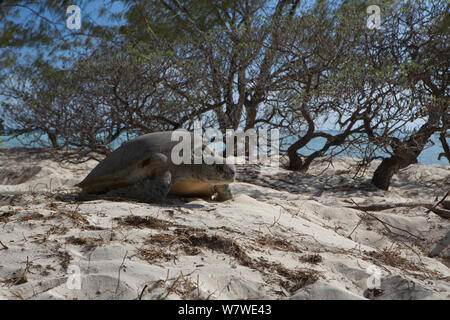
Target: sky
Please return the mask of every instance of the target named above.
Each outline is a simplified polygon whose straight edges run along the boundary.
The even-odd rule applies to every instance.
[[[34,28],[38,28],[42,22],[58,30],[61,39],[67,40],[69,42],[76,37],[85,37],[79,33],[83,33],[83,22],[89,21],[102,26],[119,26],[124,23],[106,18],[108,15],[101,15],[102,10],[106,10],[110,13],[114,14],[122,11],[125,7],[123,2],[115,0],[83,0],[79,1],[72,1],[73,4],[79,6],[81,10],[81,30],[68,30],[66,22],[70,15],[66,13],[68,7],[61,7],[61,11],[53,14],[47,11],[38,16],[37,12],[39,9],[39,5],[27,5],[27,7],[20,7],[18,17],[12,16],[8,19],[20,24],[32,24]],[[14,53],[17,58],[20,65],[27,65],[38,56],[42,55],[47,59],[51,61],[51,48],[31,46],[31,45],[14,50]],[[1,102],[8,99],[0,95],[0,118],[2,117]],[[13,127],[13,125],[6,120],[4,124],[7,127]],[[10,49],[0,47],[0,55],[6,50]],[[0,21],[0,31],[2,28],[4,21]],[[67,57],[73,52],[66,52]],[[60,62],[57,66],[62,67]],[[0,11],[2,5],[0,0]]]

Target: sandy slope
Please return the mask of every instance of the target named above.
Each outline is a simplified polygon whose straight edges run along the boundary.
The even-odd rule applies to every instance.
[[[92,161],[79,165],[57,163],[50,154],[14,149],[0,149],[0,299],[217,299],[265,298],[274,299],[450,299],[449,243],[450,239],[450,222],[422,207],[393,209],[367,213],[349,206],[401,202],[435,202],[450,189],[450,165],[412,166],[397,175],[389,192],[375,190],[368,182],[374,166],[361,178],[353,180],[352,159],[339,158],[325,171],[327,163],[316,163],[307,175],[280,170],[276,175],[261,176],[257,168],[252,166],[240,167],[237,182],[232,185],[235,199],[220,203],[199,199],[170,199],[166,204],[147,204],[117,199],[101,199],[83,202],[77,201],[71,186],[81,180],[97,162]],[[380,272],[380,290],[367,290],[368,282]]]

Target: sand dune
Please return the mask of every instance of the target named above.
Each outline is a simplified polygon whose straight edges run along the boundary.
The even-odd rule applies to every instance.
[[[237,181],[231,186],[236,198],[222,203],[201,199],[169,199],[165,204],[148,204],[119,199],[77,200],[74,186],[97,164],[93,160],[78,165],[66,163],[59,164],[50,153],[19,149],[0,149],[0,299],[368,299],[450,299],[449,246],[450,222],[423,207],[401,207],[380,211],[361,211],[359,205],[420,202],[435,203],[450,189],[450,165],[415,165],[401,171],[394,179],[391,190],[383,191],[373,188],[369,182],[376,163],[361,177],[354,180],[353,159],[337,158],[330,167],[327,163],[315,163],[308,174],[293,173],[282,169],[275,175],[261,175],[256,166],[240,166]]]

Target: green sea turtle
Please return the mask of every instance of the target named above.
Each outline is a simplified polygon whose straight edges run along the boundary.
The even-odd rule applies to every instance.
[[[127,142],[111,153],[93,169],[83,181],[75,186],[82,187],[82,195],[99,194],[118,195],[136,199],[141,201],[152,202],[163,201],[167,195],[193,196],[208,197],[221,201],[233,198],[228,184],[234,182],[235,172],[234,164],[211,162],[198,164],[194,164],[193,158],[194,152],[194,133],[184,133],[191,138],[191,148],[192,160],[187,164],[175,164],[172,160],[172,150],[180,141],[172,141],[172,135],[174,131],[163,131],[142,135]],[[221,158],[225,162],[222,158],[201,140],[200,145],[202,149],[208,148],[208,152],[215,161]]]

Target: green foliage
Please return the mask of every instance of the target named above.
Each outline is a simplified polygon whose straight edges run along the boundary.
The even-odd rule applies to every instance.
[[[44,60],[50,61],[55,65],[61,61],[70,53],[82,48],[86,50],[93,45],[92,39],[111,39],[115,33],[114,27],[98,25],[98,16],[106,15],[105,10],[91,13],[85,9],[88,2],[84,2],[80,5],[82,12],[82,28],[78,31],[71,31],[66,28],[66,8],[74,3],[70,0],[59,0],[39,1],[20,0],[0,2],[0,70],[7,71],[16,64],[30,65]]]

